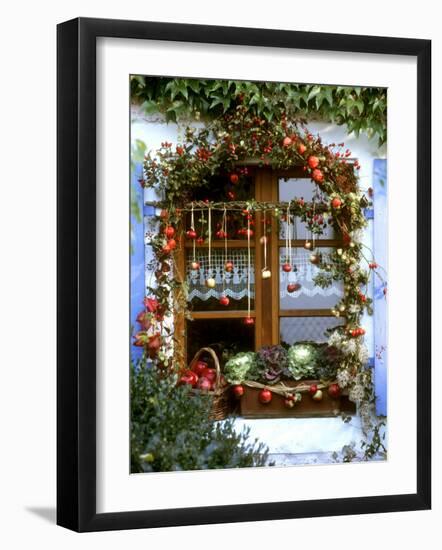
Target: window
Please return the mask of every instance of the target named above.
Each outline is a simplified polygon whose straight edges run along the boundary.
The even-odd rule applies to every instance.
[[[240,233],[244,224],[243,211],[228,211],[228,239],[217,238],[217,232],[223,228],[222,211],[212,210],[212,237],[209,257],[209,243],[184,238],[178,256],[178,265],[188,284],[188,302],[194,321],[181,319],[177,325],[182,332],[188,362],[200,347],[211,346],[234,352],[257,349],[264,345],[305,341],[325,342],[326,330],[343,323],[343,319],[334,317],[330,311],[343,294],[342,284],[336,283],[325,290],[314,285],[313,278],[318,269],[310,261],[311,250],[305,250],[305,241],[314,242],[316,252],[328,254],[342,242],[325,219],[322,234],[313,239],[304,221],[294,218],[291,239],[293,265],[297,268],[288,273],[281,269],[287,254],[284,222],[280,223],[280,231],[276,228],[277,221],[270,213],[256,212],[253,221],[253,237],[250,241],[251,274],[248,287],[248,240]],[[270,167],[248,167],[249,175],[241,193],[235,200],[255,200],[268,203],[287,202],[302,197],[307,202],[312,201],[316,187],[309,179],[305,179],[301,170],[279,173]],[[195,202],[208,199],[222,202],[230,190],[224,180],[215,179],[212,186],[199,191],[193,198]],[[208,232],[207,208],[195,208],[193,214],[195,231],[200,236]],[[255,321],[253,325],[245,325],[243,321],[248,316],[248,296],[250,296],[251,316]],[[210,276],[215,279],[215,286],[209,289],[204,282]],[[265,267],[270,269],[272,277],[265,279],[260,274]],[[266,267],[262,239],[267,233]],[[228,296],[228,305],[220,304],[220,296]],[[234,265],[229,273],[224,269],[226,261]],[[288,286],[294,283],[301,285],[294,291]],[[195,261],[200,266],[197,271],[191,267]],[[190,217],[185,222],[190,227]],[[264,231],[271,224],[270,231]]]

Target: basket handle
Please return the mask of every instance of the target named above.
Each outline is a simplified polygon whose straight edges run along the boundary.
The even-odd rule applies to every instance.
[[[215,352],[212,348],[208,347],[204,347],[198,350],[190,363],[190,366],[199,359],[200,355],[204,353],[208,353],[212,358],[214,362],[216,371],[215,391],[219,389],[221,384],[221,372],[219,360]]]

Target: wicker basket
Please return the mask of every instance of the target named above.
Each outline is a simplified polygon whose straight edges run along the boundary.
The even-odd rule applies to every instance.
[[[204,347],[197,352],[190,363],[189,368],[191,369],[193,364],[204,354],[208,354],[212,358],[216,372],[216,378],[213,391],[208,392],[212,397],[212,405],[210,413],[210,418],[214,420],[222,420],[229,414],[231,407],[231,401],[229,389],[229,385],[222,379],[220,366],[218,358],[214,350],[208,347]],[[198,392],[202,390],[195,389],[194,392]]]

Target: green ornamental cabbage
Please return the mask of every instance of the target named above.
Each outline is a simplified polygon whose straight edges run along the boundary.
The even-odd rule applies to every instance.
[[[315,377],[315,372],[318,352],[312,344],[293,344],[288,351],[288,369],[292,377],[296,380]]]
[[[224,366],[224,375],[227,381],[232,384],[239,384],[248,379],[254,379],[256,376],[254,372],[256,365],[256,354],[253,352],[240,352],[230,359]]]

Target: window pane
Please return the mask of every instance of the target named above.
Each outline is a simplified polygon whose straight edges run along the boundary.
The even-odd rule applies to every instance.
[[[292,179],[294,178],[286,180],[282,179],[279,180],[279,200],[283,202],[288,202],[297,198],[302,198],[307,202],[311,202],[315,191],[318,187],[309,179]],[[292,238],[303,239],[310,239],[311,236],[304,222],[303,223],[298,217],[296,220],[296,228],[291,229],[295,236]],[[323,220],[326,222],[326,226],[319,238],[324,239],[333,239],[337,238],[336,233],[331,225],[328,224],[327,220]],[[282,221],[280,229],[280,238],[284,239],[286,235],[286,225]]]
[[[326,309],[334,307],[343,295],[343,283],[334,281],[330,287],[326,288],[322,288],[314,284],[313,278],[322,271],[310,262],[310,256],[312,252],[303,248],[292,248],[292,267],[292,271],[287,273],[282,270],[282,265],[287,262],[287,249],[280,247],[280,268],[279,272],[280,310],[295,309]],[[322,247],[315,250],[324,255],[328,254],[334,249]],[[289,285],[297,283],[301,286],[294,291],[290,292]],[[297,267],[295,272],[293,266]]]
[[[232,270],[228,273],[225,268],[226,260],[225,250],[219,249],[211,250],[211,267],[209,271],[208,249],[197,249],[195,257],[200,266],[199,270],[192,270],[193,255],[192,250],[188,250],[186,264],[186,278],[188,286],[188,299],[194,311],[223,310],[247,310],[248,286],[247,282],[248,268],[248,254],[247,249],[228,249],[227,260],[233,264]],[[254,298],[255,288],[254,265],[255,258],[254,249],[251,249],[250,287],[251,309],[254,309]],[[215,278],[215,288],[208,288],[205,281],[210,277]],[[218,302],[223,294],[229,298],[228,306],[222,305]]]
[[[196,352],[203,347],[212,347],[217,354],[221,364],[225,363],[229,356],[241,351],[250,351],[254,350],[254,325],[245,325],[242,319],[222,319],[206,320],[199,320],[187,321],[187,349],[188,363],[192,359]]]
[[[329,317],[280,317],[280,335],[281,343],[291,345],[297,342],[307,341],[320,343],[328,341],[328,337],[326,330],[344,324],[345,320],[341,318]]]

